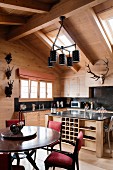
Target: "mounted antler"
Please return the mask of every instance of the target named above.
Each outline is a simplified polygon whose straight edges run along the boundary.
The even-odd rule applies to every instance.
[[[94,80],[97,81],[99,79],[101,79],[101,84],[104,84],[105,78],[109,70],[108,63],[108,59],[106,57],[107,61],[105,61],[103,60],[106,66],[106,73],[104,74],[102,74],[99,76],[92,72],[90,68],[89,64],[85,66],[88,67],[89,70],[87,72],[92,74],[94,76],[90,78],[96,79]]]

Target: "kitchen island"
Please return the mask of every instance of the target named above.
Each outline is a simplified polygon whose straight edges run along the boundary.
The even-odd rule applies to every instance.
[[[103,155],[103,147],[105,142],[105,138],[104,125],[107,124],[108,126],[111,117],[113,114],[111,113],[99,113],[91,110],[87,111],[76,110],[72,110],[70,111],[65,111],[54,113],[50,113],[45,115],[45,119],[46,125],[48,120],[53,120],[62,122],[62,141],[68,140],[74,142],[80,131],[83,131],[84,137],[83,142],[83,146],[82,148],[96,152],[96,156],[98,157],[102,157]]]

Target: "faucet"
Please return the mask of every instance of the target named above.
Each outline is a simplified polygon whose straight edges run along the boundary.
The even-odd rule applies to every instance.
[[[44,109],[44,104],[42,104],[42,109]]]
[[[39,104],[39,109],[44,109],[44,104]]]

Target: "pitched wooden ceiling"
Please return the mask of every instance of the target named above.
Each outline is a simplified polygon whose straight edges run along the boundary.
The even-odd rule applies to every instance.
[[[53,69],[59,73],[63,72],[64,70],[67,71],[71,69],[76,72],[81,68],[84,67],[86,62],[90,62],[93,64],[100,59],[107,57],[108,58],[112,58],[113,56],[110,43],[106,41],[105,37],[105,33],[103,33],[101,24],[100,23],[97,14],[103,11],[113,7],[113,1],[111,0],[52,0],[23,0],[16,0],[18,1],[13,0],[9,1],[10,0],[0,0],[0,36],[4,38],[8,41],[19,41],[35,54],[36,56],[41,58],[47,66],[47,58],[48,58],[52,42],[47,38],[46,33],[50,31],[55,30],[59,28],[59,16],[64,15],[66,18],[64,22],[64,31],[69,34],[74,41],[77,45],[77,47],[80,51],[80,61],[78,64],[74,64],[72,68],[69,68],[65,66],[61,66],[57,65]],[[39,55],[37,56],[37,51]]]

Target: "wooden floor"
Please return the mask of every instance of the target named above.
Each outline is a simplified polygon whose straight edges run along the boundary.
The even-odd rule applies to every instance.
[[[105,148],[104,150],[104,154],[103,158],[97,158],[94,152],[87,151],[82,149],[80,151],[79,158],[80,170],[113,170],[113,160],[112,156],[109,152],[108,145],[106,144],[104,148]],[[47,151],[40,149],[38,149],[37,152],[36,163],[39,168],[39,170],[45,170],[44,165],[44,160],[46,159],[47,155]],[[19,164],[24,165],[25,169],[26,170],[34,170],[33,168],[27,160],[25,157],[25,159],[21,159],[21,163]],[[65,150],[72,151],[73,149],[73,148],[65,144],[62,145],[63,150]],[[55,170],[58,170],[62,168],[60,168],[55,168]],[[16,161],[14,161],[13,164],[16,164]],[[112,142],[112,146],[113,148],[113,144]],[[52,170],[52,168],[49,169]]]

